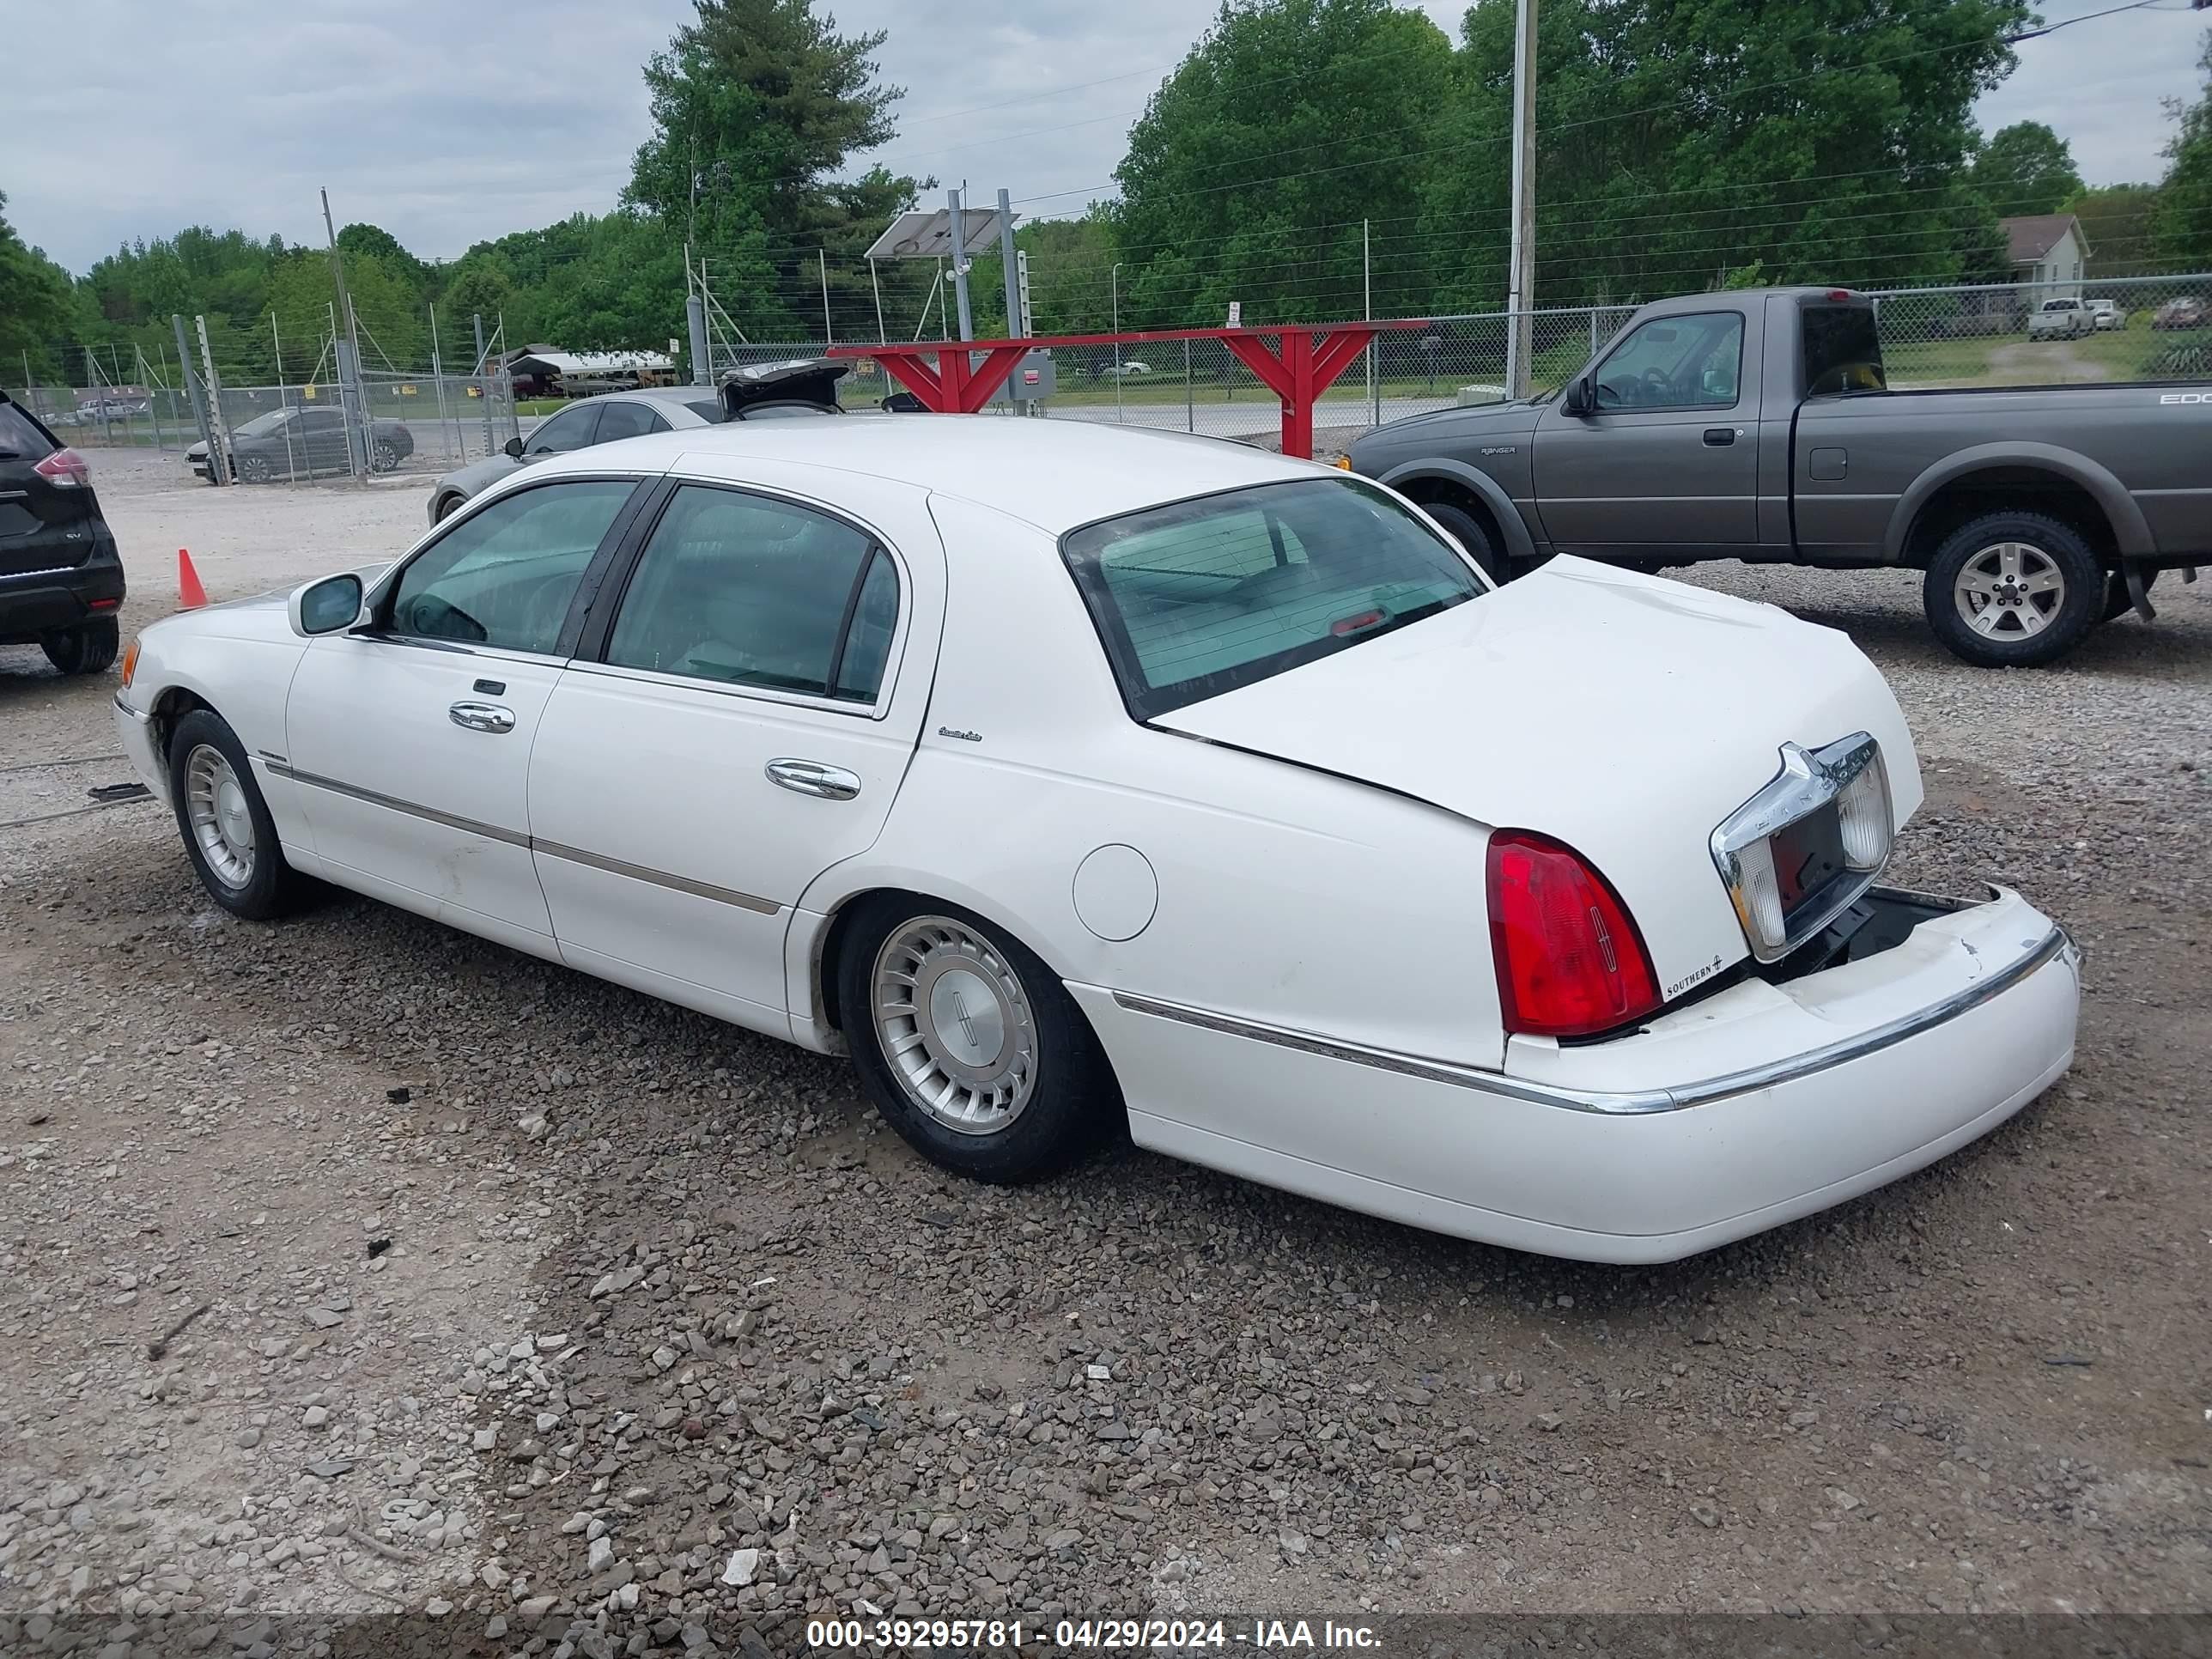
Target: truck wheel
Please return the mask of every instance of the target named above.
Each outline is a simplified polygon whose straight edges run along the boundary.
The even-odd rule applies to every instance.
[[[2109,622],[2123,617],[2132,610],[2133,600],[2123,575],[2116,571],[2107,574],[2106,598],[2100,622]],[[2155,568],[2142,572],[2143,584],[2147,592],[2154,583],[2159,573]]]
[[[1959,527],[1939,546],[1928,568],[1923,587],[1923,608],[1935,635],[1954,655],[1978,666],[2023,666],[2050,663],[2072,648],[2094,623],[2105,601],[2105,574],[2085,540],[2069,526],[2042,514],[2024,511],[1987,514]]]
[[[1464,548],[1469,556],[1495,583],[1502,585],[1510,578],[1508,567],[1483,526],[1471,514],[1449,502],[1431,501],[1422,503],[1424,509]]]

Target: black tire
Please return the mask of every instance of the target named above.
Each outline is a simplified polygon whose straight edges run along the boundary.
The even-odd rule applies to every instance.
[[[465,503],[465,498],[457,494],[449,494],[440,500],[433,523],[442,522],[459,509]]]
[[[179,721],[170,740],[167,761],[173,806],[188,857],[207,893],[227,911],[248,920],[269,920],[293,909],[304,890],[305,881],[284,860],[276,830],[257,783],[246,750],[228,723],[209,709],[193,709]],[[187,773],[195,750],[204,747],[215,749],[228,764],[252,823],[253,846],[249,873],[242,882],[232,882],[216,872],[196,835],[187,803]]]
[[[2073,527],[2045,514],[2027,511],[2002,511],[1983,515],[1960,526],[1942,542],[1929,565],[1923,585],[1923,611],[1938,640],[1959,659],[1979,666],[2029,666],[2049,663],[2065,654],[2094,626],[2106,599],[2105,573],[2085,539]],[[2055,574],[2061,586],[2054,592],[2026,594],[2003,603],[2014,615],[1998,614],[1993,632],[1983,630],[1964,612],[1957,586],[1969,566],[1990,557],[2002,544],[2017,544],[2023,550],[2018,562],[2035,567],[2035,574]],[[2033,607],[2040,621],[2029,633],[2017,614],[2021,605]],[[1995,600],[1975,614],[1985,616],[1998,607]]]
[[[1501,585],[1510,579],[1511,573],[1507,561],[1480,520],[1462,507],[1449,501],[1427,501],[1421,504],[1432,519],[1455,538],[1492,581]]]
[[[2104,623],[2113,621],[2127,614],[2132,610],[2133,599],[2124,577],[2118,571],[2107,574],[2105,602],[2099,621]],[[2159,574],[2155,568],[2142,571],[2142,579],[2147,593],[2154,583]]]
[[[114,662],[119,649],[119,630],[117,620],[110,617],[88,622],[70,629],[53,631],[40,637],[41,647],[52,666],[64,675],[88,675],[106,672]]]
[[[865,1091],[886,1120],[924,1157],[946,1169],[993,1184],[1021,1184],[1063,1170],[1091,1146],[1108,1126],[1126,1121],[1117,1085],[1088,1023],[1051,969],[1006,931],[958,907],[896,895],[864,900],[845,931],[836,970],[844,1034]],[[872,988],[879,956],[910,924],[930,918],[941,918],[974,934],[1012,973],[1026,1005],[1035,1037],[1033,1082],[1025,1102],[1004,1127],[988,1133],[964,1133],[948,1127],[920,1106],[895,1068],[878,1022]]]
[[[394,443],[389,440],[378,440],[373,447],[370,456],[370,466],[372,471],[381,473],[395,471],[401,458]]]
[[[272,477],[272,464],[265,455],[250,454],[238,458],[237,474],[240,483],[264,483],[270,482]]]

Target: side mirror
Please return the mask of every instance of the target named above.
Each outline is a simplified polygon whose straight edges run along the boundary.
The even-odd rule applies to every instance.
[[[520,459],[523,458],[524,449],[522,439],[518,435],[508,439],[503,447],[503,453],[512,459]]]
[[[360,619],[364,593],[363,585],[358,574],[348,573],[307,583],[292,592],[288,599],[289,619],[293,631],[304,638],[340,632],[355,625]]]
[[[1577,417],[1587,416],[1595,411],[1595,403],[1589,377],[1584,374],[1569,383],[1562,394],[1561,409],[1564,413]]]

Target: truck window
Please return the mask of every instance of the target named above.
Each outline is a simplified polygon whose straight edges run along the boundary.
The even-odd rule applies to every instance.
[[[1866,305],[1818,304],[1801,307],[1802,349],[1806,395],[1817,396],[1862,391],[1883,391],[1887,387],[1874,308]]]
[[[1594,381],[1595,401],[1600,410],[1726,408],[1737,402],[1743,334],[1742,314],[1732,311],[1654,318],[1632,331],[1599,369]]]

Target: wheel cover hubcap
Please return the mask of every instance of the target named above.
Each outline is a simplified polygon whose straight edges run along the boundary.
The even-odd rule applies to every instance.
[[[1954,585],[1954,599],[1960,616],[1975,632],[1986,637],[2016,640],[2037,635],[2053,623],[2066,601],[2066,578],[2051,556],[2033,544],[2007,540],[1985,546],[1966,559]]]
[[[227,887],[242,887],[251,881],[254,868],[255,839],[252,816],[241,783],[226,757],[210,744],[197,744],[187,758],[185,795],[187,823],[207,866]]]
[[[880,1050],[909,1101],[935,1121],[958,1133],[982,1135],[1003,1130],[1019,1116],[1032,1097],[1037,1067],[1038,1040],[1033,1010],[1014,966],[977,930],[950,918],[927,915],[904,922],[879,949],[871,977],[873,1014]]]

